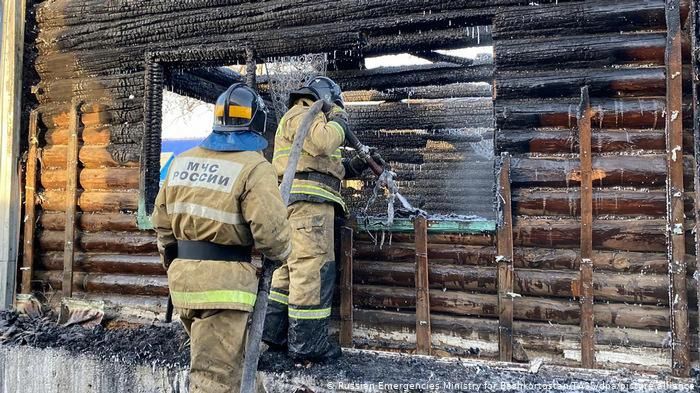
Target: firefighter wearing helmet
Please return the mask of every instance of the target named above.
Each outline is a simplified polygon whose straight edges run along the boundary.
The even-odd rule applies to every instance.
[[[250,261],[253,246],[268,259],[285,262],[291,252],[291,234],[284,204],[279,193],[275,171],[260,152],[267,146],[265,135],[267,114],[263,100],[242,82],[232,86],[218,98],[215,108],[213,131],[200,145],[176,157],[157,197],[152,221],[157,232],[158,246],[168,273],[168,282],[173,303],[191,340],[190,392],[239,392],[242,373],[248,318],[255,304],[258,281],[256,268]]]
[[[290,356],[297,360],[319,361],[337,358],[342,355],[338,345],[329,341],[328,329],[336,272],[334,241],[334,221],[336,212],[346,213],[346,206],[340,194],[341,179],[358,177],[368,166],[361,158],[343,159],[340,148],[345,142],[345,135],[348,128],[348,118],[341,95],[341,89],[334,81],[325,77],[316,77],[299,90],[293,91],[290,95],[288,112],[281,119],[276,133],[273,163],[277,176],[282,177],[285,170],[293,141],[304,116],[315,101],[324,100],[324,110],[314,120],[304,143],[301,157],[298,164],[287,210],[292,232],[292,253],[285,264],[274,272],[263,339],[272,349],[287,350]]]

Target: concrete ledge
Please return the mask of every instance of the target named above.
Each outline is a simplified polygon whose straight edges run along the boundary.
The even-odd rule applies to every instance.
[[[519,365],[494,362],[439,359],[422,356],[412,356],[371,351],[346,350],[344,358],[331,364],[316,364],[309,367],[300,367],[281,354],[266,354],[261,361],[262,378],[269,393],[311,392],[315,393],[348,392],[560,392],[695,392],[698,384],[692,380],[673,379],[662,376],[633,373],[625,370],[617,371],[587,370],[544,365]],[[187,392],[187,371],[182,365],[129,364],[117,359],[103,359],[91,354],[75,354],[62,349],[39,349],[27,346],[0,346],[0,393],[95,393],[183,393]]]

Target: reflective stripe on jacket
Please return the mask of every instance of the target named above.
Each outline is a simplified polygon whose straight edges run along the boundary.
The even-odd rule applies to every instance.
[[[277,185],[277,178],[271,165],[257,152],[216,152],[197,147],[178,156],[171,165],[166,179],[157,197],[152,221],[157,232],[159,251],[178,240],[206,241],[224,245],[254,246],[259,252],[271,259],[285,261],[291,251],[290,230],[286,215],[286,208],[283,203]],[[176,259],[168,268],[168,277],[173,303],[176,307],[191,309],[233,309],[252,311],[257,291],[257,270],[251,263],[218,261]]]

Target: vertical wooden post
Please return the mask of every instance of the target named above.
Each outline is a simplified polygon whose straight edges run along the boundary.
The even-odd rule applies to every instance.
[[[21,270],[22,274],[21,293],[26,294],[31,293],[31,281],[33,273],[35,224],[36,224],[36,196],[37,162],[39,145],[38,136],[38,112],[34,110],[30,113],[29,122],[29,134],[28,143],[29,149],[26,170],[25,193],[25,209],[24,232],[23,263]]]
[[[684,213],[683,192],[684,192],[683,175],[682,75],[682,44],[679,0],[666,0],[667,39],[665,52],[666,74],[666,127],[667,169],[667,220],[669,247],[668,255],[670,286],[669,296],[671,317],[672,359],[673,376],[688,377],[690,372],[688,305],[686,281],[685,246]]]
[[[698,21],[698,3],[695,1],[690,1],[690,12],[688,17],[690,21],[691,53],[692,53],[692,98],[694,147],[695,168],[694,173],[694,181],[695,199],[694,203],[695,215],[695,231],[696,271],[700,272],[700,117],[698,101],[700,98],[700,57],[698,51],[698,36],[700,32]],[[700,299],[700,285],[696,285],[698,299]],[[700,333],[700,324],[696,327]],[[698,311],[700,311],[700,301],[698,304]]]
[[[427,219],[423,216],[419,216],[414,220],[415,240],[416,270],[415,282],[416,288],[416,345],[418,354],[430,355],[432,351],[431,340],[430,304],[429,295],[429,280],[428,251]]]
[[[581,333],[581,358],[583,367],[595,368],[594,314],[593,309],[593,275],[592,252],[592,168],[591,145],[591,121],[592,115],[588,87],[581,88],[581,100],[578,113],[581,175],[581,192],[580,196],[581,210],[580,269],[580,299],[581,317],[580,321]]]
[[[246,83],[248,87],[257,91],[256,73],[257,71],[256,55],[255,51],[252,47],[248,46],[245,48],[246,58]]]
[[[497,196],[498,209],[497,246],[497,254],[496,261],[498,266],[497,280],[499,327],[498,331],[499,349],[499,361],[512,361],[513,355],[513,247],[510,174],[510,155],[505,151],[501,156],[500,167],[497,182],[498,189]]]
[[[66,207],[64,232],[65,236],[64,251],[64,264],[62,284],[62,291],[64,298],[72,296],[73,269],[74,255],[75,250],[76,214],[78,198],[78,179],[79,129],[79,112],[80,104],[76,99],[72,103],[69,115],[69,127],[70,137],[67,150],[66,175]]]
[[[9,309],[15,300],[20,226],[21,218],[19,163],[19,150],[21,134],[22,100],[22,79],[26,12],[27,2],[18,0],[1,0],[0,7],[0,83],[0,152],[0,310]]]
[[[353,343],[353,283],[353,229],[349,227],[341,227],[341,295],[340,316],[341,320],[340,325],[340,338],[339,336],[340,345],[344,347],[352,347]]]

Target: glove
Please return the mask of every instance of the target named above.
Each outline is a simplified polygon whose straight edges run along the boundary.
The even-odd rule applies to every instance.
[[[344,109],[337,105],[333,105],[329,111],[326,114],[328,121],[335,121],[340,120],[344,123],[348,123],[348,115],[346,111]]]
[[[360,177],[363,172],[369,168],[369,164],[365,160],[359,156],[356,156],[351,159],[343,159],[343,165],[345,168],[345,179],[351,179]],[[386,164],[380,154],[373,150],[370,150],[370,155],[375,162],[381,166],[385,168]]]

